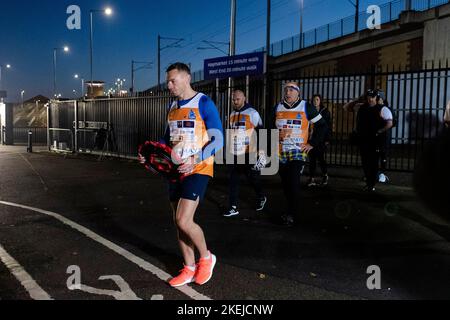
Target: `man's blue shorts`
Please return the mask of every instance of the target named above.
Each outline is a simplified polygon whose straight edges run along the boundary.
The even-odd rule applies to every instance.
[[[208,184],[211,177],[205,175],[195,174],[185,178],[182,182],[169,183],[169,197],[171,202],[177,202],[181,199],[196,201],[200,198],[200,202],[202,202],[205,196]]]

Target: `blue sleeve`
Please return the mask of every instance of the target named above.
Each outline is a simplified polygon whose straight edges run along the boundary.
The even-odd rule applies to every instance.
[[[159,142],[165,144],[165,145],[169,145],[170,143],[170,130],[169,126],[167,126],[165,132],[164,136],[161,138]]]
[[[213,136],[209,142],[203,147],[201,159],[205,160],[212,156],[214,156],[218,151],[224,147],[224,132],[223,127],[218,110],[213,101],[207,96],[203,96],[200,101],[199,106],[199,111],[202,118],[208,131],[214,129],[218,131],[221,135],[220,139],[216,140],[216,137]],[[214,143],[214,148],[207,147]]]

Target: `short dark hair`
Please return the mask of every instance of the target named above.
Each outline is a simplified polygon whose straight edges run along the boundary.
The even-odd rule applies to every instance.
[[[239,92],[243,94],[245,98],[246,96],[246,94],[244,90],[237,88],[233,90],[233,93],[238,93]]]
[[[180,62],[178,62],[173,64],[168,67],[166,73],[168,73],[174,70],[181,71],[183,71],[191,75],[191,71],[188,65],[185,64]]]

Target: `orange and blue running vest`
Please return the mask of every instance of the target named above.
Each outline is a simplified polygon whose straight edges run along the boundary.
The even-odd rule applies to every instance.
[[[286,108],[283,103],[278,104],[275,110],[276,120],[276,128],[279,129],[279,150],[280,160],[283,162],[297,160],[305,161],[307,156],[300,150],[302,145],[308,143],[309,138],[310,122],[307,117],[306,112],[306,108],[307,104],[306,101],[302,101],[299,105],[291,109]]]
[[[177,101],[174,102],[171,107],[168,116],[168,120],[170,132],[170,144],[176,154],[183,160],[185,160],[195,155],[201,154],[204,146],[209,142],[209,138],[205,123],[202,118],[199,109],[199,103],[204,94],[198,93],[196,97],[195,97],[185,105],[179,106]],[[214,173],[214,157],[212,156],[196,165],[193,172],[188,175],[199,174],[213,177]]]
[[[233,111],[230,116],[230,124],[231,132],[230,130],[231,137],[230,150],[231,154],[239,156],[248,153],[252,152],[256,152],[257,148],[257,141],[255,129],[262,126],[262,120],[258,112],[252,107],[248,107],[242,111]]]

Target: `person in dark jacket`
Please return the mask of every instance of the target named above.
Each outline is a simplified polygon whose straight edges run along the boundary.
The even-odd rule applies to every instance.
[[[356,129],[361,157],[366,183],[365,191],[375,192],[375,186],[378,181],[380,150],[380,141],[384,141],[386,138],[386,132],[393,126],[393,117],[392,113],[388,108],[377,103],[378,94],[376,90],[369,89],[366,94],[367,102],[360,107],[357,116],[357,120]]]
[[[389,147],[391,140],[390,130],[388,130],[382,135],[380,135],[379,144],[380,167],[379,178],[379,183],[388,183],[390,178],[386,175],[388,159],[388,153]],[[377,92],[377,103],[381,106],[383,112],[384,106],[391,111],[388,100],[387,102],[386,96],[383,90],[379,89],[375,92]]]
[[[310,152],[309,157],[309,170],[310,178],[308,183],[308,187],[311,187],[319,185],[322,186],[327,186],[329,181],[328,172],[328,168],[327,163],[325,159],[325,155],[327,148],[330,144],[332,135],[332,128],[331,115],[328,109],[323,104],[321,95],[315,94],[312,100],[312,104],[326,122],[326,131],[321,140],[318,140],[318,145]],[[317,163],[318,161],[321,169],[322,178],[320,182],[316,182],[316,171]],[[312,139],[316,141],[317,134],[313,125],[312,134]]]

